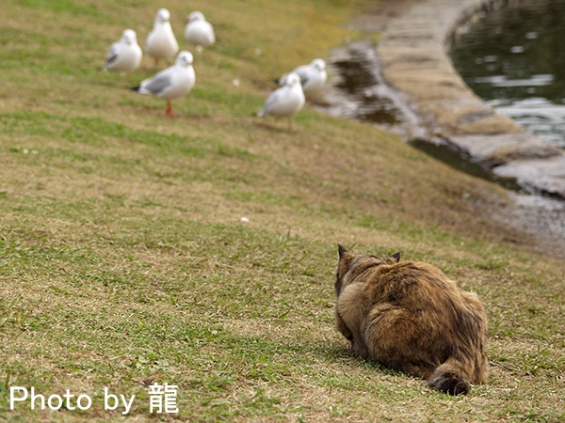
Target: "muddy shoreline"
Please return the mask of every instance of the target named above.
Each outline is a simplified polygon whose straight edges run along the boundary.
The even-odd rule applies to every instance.
[[[353,21],[351,27],[367,34],[367,40],[359,40],[336,50],[330,62],[335,76],[328,92],[328,105],[322,109],[331,114],[368,121],[363,117],[374,113],[384,121],[376,125],[407,140],[417,138],[450,146],[501,177],[514,178],[533,195],[508,191],[507,198],[477,207],[478,212],[537,239],[538,245],[532,249],[565,259],[565,159],[565,152],[530,134],[509,118],[499,114],[488,106],[469,89],[454,69],[447,52],[457,28],[482,9],[499,6],[500,0],[405,0],[380,6]],[[352,94],[339,88],[347,60],[361,61],[371,68],[359,93]],[[378,33],[383,33],[376,47],[368,39]],[[384,100],[384,104],[378,104],[379,97]]]

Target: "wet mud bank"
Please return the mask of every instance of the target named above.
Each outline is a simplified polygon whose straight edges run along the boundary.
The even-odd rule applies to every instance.
[[[416,113],[398,96],[396,91],[384,81],[380,68],[380,64],[373,44],[368,40],[359,40],[334,50],[333,55],[328,64],[331,70],[332,78],[329,85],[332,87],[324,93],[324,105],[320,107],[326,112],[332,115],[346,117],[366,122],[398,135],[405,140],[425,136],[425,130],[419,126],[419,120]]]
[[[488,169],[500,177],[517,179],[518,184],[530,191],[554,198],[565,200],[565,151],[556,147],[526,131],[509,117],[502,115],[486,104],[471,91],[453,67],[448,52],[458,28],[478,13],[494,7],[502,7],[506,1],[494,0],[422,0],[411,7],[403,14],[390,22],[377,46],[377,53],[383,77],[399,94],[408,106],[417,114],[421,126],[426,132],[425,139],[445,144]]]
[[[333,115],[351,118],[377,126],[382,129],[396,134],[413,146],[458,170],[480,178],[488,180],[516,192],[525,191],[514,178],[498,176],[463,152],[430,135],[428,130],[421,125],[419,116],[402,100],[402,95],[387,84],[382,75],[380,62],[372,43],[367,40],[359,40],[335,50],[329,64],[333,77],[330,83],[331,88],[325,94],[325,105],[321,107],[324,111]]]

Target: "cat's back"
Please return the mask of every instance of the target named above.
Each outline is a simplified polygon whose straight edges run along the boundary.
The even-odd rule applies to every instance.
[[[439,269],[429,263],[410,261],[391,264],[384,264],[374,269],[366,280],[364,290],[366,298],[373,303],[384,302],[399,303],[414,303],[420,307],[431,302],[442,302],[449,299],[456,300],[460,297],[461,292],[460,288]]]

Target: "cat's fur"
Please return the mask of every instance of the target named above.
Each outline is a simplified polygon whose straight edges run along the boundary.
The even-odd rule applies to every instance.
[[[355,255],[339,245],[339,261],[335,285],[337,300],[335,309],[337,329],[350,341],[353,352],[360,357],[376,361],[389,368],[427,379],[429,385],[452,395],[467,394],[470,389],[469,383],[484,383],[489,369],[485,348],[487,333],[487,317],[483,307],[476,294],[464,291],[436,267],[426,263],[408,261],[400,262],[400,252],[386,259],[365,255]]]

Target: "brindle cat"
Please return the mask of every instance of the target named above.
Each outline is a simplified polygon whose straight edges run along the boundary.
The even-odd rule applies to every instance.
[[[350,341],[353,352],[360,357],[373,360],[389,368],[427,379],[429,385],[452,395],[466,394],[470,391],[469,383],[481,383],[486,380],[488,368],[485,346],[487,334],[487,319],[485,311],[476,294],[463,291],[439,269],[429,264],[409,261],[400,262],[400,252],[382,260],[374,256],[354,255],[339,244],[339,261],[335,286],[337,296],[336,313],[337,329]]]

